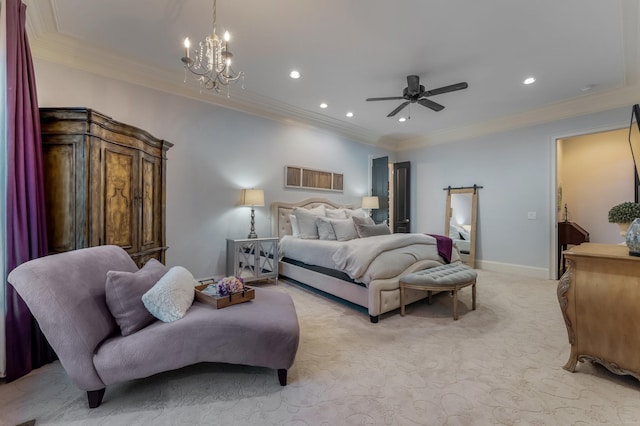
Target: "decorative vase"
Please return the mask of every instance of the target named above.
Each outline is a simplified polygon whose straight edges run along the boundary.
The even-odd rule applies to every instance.
[[[627,245],[629,249],[629,254],[632,256],[640,256],[640,218],[636,218],[630,225],[625,236]]]

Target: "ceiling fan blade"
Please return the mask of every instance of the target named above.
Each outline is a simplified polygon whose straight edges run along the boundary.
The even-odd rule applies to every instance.
[[[390,113],[386,116],[389,117],[393,117],[410,103],[411,102],[408,101],[404,102]]]
[[[465,82],[455,84],[451,85],[442,87],[424,92],[423,96],[432,96],[459,90],[466,89],[469,85]]]
[[[373,101],[390,100],[397,100],[404,99],[404,97],[380,97],[376,98],[367,98],[366,101]]]
[[[422,99],[419,99],[417,102],[421,105],[431,109],[435,111],[441,111],[445,107],[442,105],[425,98]]]
[[[408,75],[407,78],[407,92],[412,95],[420,93],[420,91],[419,76],[415,75]]]

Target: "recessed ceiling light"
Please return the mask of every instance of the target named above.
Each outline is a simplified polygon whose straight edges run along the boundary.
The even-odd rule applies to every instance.
[[[348,112],[347,111],[346,116],[350,118],[354,116],[353,112]]]
[[[289,75],[291,78],[295,79],[299,79],[301,75],[300,76],[300,72],[296,70],[292,70]]]
[[[407,119],[405,117],[401,117],[397,120],[400,122],[405,122]]]
[[[532,84],[537,80],[533,77],[527,77],[523,82],[523,84],[528,85]]]
[[[328,104],[323,102],[323,103],[320,104],[320,108],[325,109],[328,107]]]

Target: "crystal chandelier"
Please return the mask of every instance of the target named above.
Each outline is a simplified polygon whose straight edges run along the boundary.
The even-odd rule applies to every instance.
[[[185,71],[185,83],[186,81],[186,71],[193,73],[200,82],[201,86],[208,90],[212,89],[219,93],[223,87],[227,87],[227,96],[229,96],[229,84],[241,78],[244,80],[244,72],[234,72],[231,66],[233,56],[229,49],[230,34],[226,30],[222,40],[216,33],[216,0],[213,0],[213,24],[212,33],[206,37],[205,41],[201,41],[192,56],[190,50],[191,44],[188,36],[184,41],[185,55],[180,59],[184,63]]]

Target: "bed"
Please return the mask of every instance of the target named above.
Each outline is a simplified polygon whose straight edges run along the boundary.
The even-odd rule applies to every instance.
[[[458,225],[450,222],[449,231],[449,236],[453,241],[454,244],[457,248],[463,262],[468,262],[470,251],[471,236],[468,227],[470,225]]]
[[[441,265],[447,262],[439,255],[435,238],[422,234],[407,234],[375,235],[364,238],[356,238],[345,242],[293,237],[292,220],[295,208],[303,208],[309,210],[324,209],[328,215],[342,210],[361,213],[361,209],[355,209],[349,205],[342,205],[323,198],[312,198],[296,203],[275,202],[271,205],[272,235],[280,237],[280,251],[279,274],[284,277],[365,308],[368,312],[371,322],[378,322],[380,315],[394,310],[400,307],[399,287],[399,278],[408,273]],[[425,292],[413,290],[406,292],[407,304],[425,298]],[[451,262],[460,261],[459,253],[454,249],[451,254]],[[373,259],[364,260],[365,265],[359,263],[370,255]],[[312,249],[318,251],[308,252]]]

